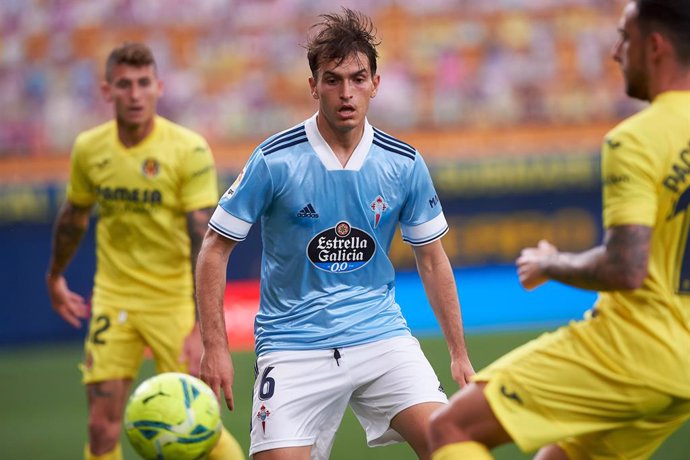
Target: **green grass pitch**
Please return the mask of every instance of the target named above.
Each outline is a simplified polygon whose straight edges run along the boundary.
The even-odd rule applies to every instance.
[[[86,404],[77,364],[82,356],[80,344],[10,348],[0,350],[0,458],[7,460],[41,459],[46,460],[78,460],[82,458],[82,451],[86,436]],[[374,449],[366,447],[364,435],[353,414],[348,410],[337,436],[331,458],[335,460],[365,459],[386,460],[402,460],[415,458],[410,448],[403,444]],[[246,450],[248,446],[248,431],[254,354],[250,353],[235,353],[233,357],[236,374],[234,389],[236,408],[232,414],[224,408],[224,422]],[[486,334],[473,334],[468,337],[468,344],[475,368],[479,369],[500,355],[537,335],[537,331],[525,332]],[[426,338],[421,341],[424,351],[437,371],[447,392],[452,393],[458,388],[450,378],[448,355],[443,341],[438,338]],[[690,424],[686,423],[682,428],[666,441],[655,455],[653,460],[678,460],[690,458]],[[522,454],[513,446],[505,446],[493,451],[498,460],[518,460],[531,458]],[[137,458],[124,436],[122,442],[125,460],[133,460]],[[147,361],[141,372],[140,379],[152,375],[153,366]]]

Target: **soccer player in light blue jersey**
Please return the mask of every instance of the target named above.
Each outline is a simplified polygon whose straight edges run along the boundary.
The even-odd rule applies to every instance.
[[[350,405],[363,426],[370,446],[407,441],[420,458],[430,458],[425,432],[431,413],[448,401],[438,379],[408,327],[395,298],[395,270],[387,254],[398,224],[404,240],[414,248],[419,274],[449,346],[452,376],[462,387],[474,373],[465,347],[459,301],[451,267],[440,239],[449,230],[427,168],[417,149],[368,124],[367,109],[378,88],[376,40],[370,18],[345,8],[341,14],[324,14],[307,44],[311,94],[319,103],[319,112],[304,122],[271,137],[257,147],[237,180],[223,196],[210,222],[197,263],[197,295],[204,348],[200,375],[220,397],[222,388],[228,408],[233,409],[233,369],[228,349],[223,311],[223,297],[228,259],[235,245],[244,239],[252,225],[260,220],[263,244],[260,306],[255,323],[257,363],[253,402],[250,455],[255,459],[327,459],[346,406]]]

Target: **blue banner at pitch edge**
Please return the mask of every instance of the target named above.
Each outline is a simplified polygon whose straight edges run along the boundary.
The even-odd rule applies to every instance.
[[[520,286],[514,265],[496,265],[498,266],[471,267],[454,270],[461,305],[464,327],[467,333],[477,333],[513,330],[534,330],[551,329],[582,318],[586,311],[592,307],[596,299],[596,293],[566,286],[556,282],[548,282],[534,291],[526,291]],[[435,336],[441,333],[426,296],[421,281],[415,272],[399,272],[396,276],[396,298],[411,330],[417,336]]]
[[[60,183],[27,183],[23,184],[0,184],[0,229],[11,225],[32,223],[39,224],[52,222],[57,211],[64,200],[65,192],[65,185]]]
[[[430,168],[450,229],[442,241],[454,267],[462,267],[512,263],[522,248],[535,245],[540,239],[546,239],[566,251],[582,251],[601,242],[601,193],[599,156],[595,154],[573,154],[532,157],[517,157],[465,160],[449,163],[431,164]],[[414,268],[413,252],[397,237],[391,248],[391,256],[397,268],[405,270]]]

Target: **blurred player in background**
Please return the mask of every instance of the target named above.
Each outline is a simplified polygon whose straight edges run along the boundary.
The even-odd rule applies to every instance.
[[[69,289],[64,274],[88,227],[91,209],[97,202],[99,214],[97,229],[97,266],[88,336],[85,343],[85,358],[82,368],[87,391],[89,413],[88,432],[89,444],[85,449],[85,459],[121,459],[120,438],[123,409],[147,346],[155,357],[157,372],[188,371],[197,374],[201,351],[201,344],[195,318],[193,268],[209,218],[218,199],[216,168],[209,146],[201,136],[156,114],[157,102],[163,91],[163,83],[158,79],[154,58],[147,45],[128,43],[113,50],[107,60],[102,91],[106,101],[114,105],[114,120],[80,134],[73,148],[67,198],[56,219],[51,259],[47,275],[47,285],[53,308],[65,321],[76,327],[89,316],[84,298]],[[237,443],[225,430],[210,458],[219,460],[244,457]]]
[[[240,176],[225,194],[214,213],[197,262],[197,293],[204,350],[200,376],[220,395],[223,390],[228,408],[233,409],[233,366],[228,350],[223,310],[227,263],[234,246],[245,238],[251,226],[260,219],[263,245],[260,307],[255,323],[257,361],[254,391],[250,453],[256,460],[327,458],[348,402],[364,427],[370,447],[406,440],[421,459],[430,457],[424,431],[433,410],[448,402],[436,375],[407,326],[395,297],[395,272],[387,253],[399,223],[404,240],[412,245],[427,295],[448,342],[453,378],[463,386],[474,372],[466,352],[458,297],[452,270],[440,239],[449,230],[426,165],[416,149],[370,125],[365,116],[378,88],[376,39],[370,18],[346,8],[339,14],[324,14],[307,46],[311,74],[309,86],[319,112],[301,124],[270,137],[254,151]]]
[[[690,216],[690,0],[637,0],[629,2],[623,12],[613,58],[621,67],[628,95],[652,104],[608,133],[602,151],[604,244],[580,254],[562,253],[544,240],[535,248],[524,249],[517,261],[519,278],[525,289],[532,289],[551,279],[581,288],[600,291],[599,299],[586,319],[545,335],[503,357],[477,375],[473,383],[453,397],[451,404],[434,414],[430,434],[435,459],[490,459],[489,449],[512,440],[525,452],[544,446],[537,459],[647,459],[667,437],[690,417],[690,248],[688,244],[688,223]]]

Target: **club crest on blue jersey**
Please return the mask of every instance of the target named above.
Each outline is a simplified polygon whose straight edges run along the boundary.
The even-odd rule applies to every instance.
[[[142,164],[142,172],[146,177],[151,178],[155,177],[159,174],[160,166],[158,161],[154,158],[146,158]]]
[[[312,238],[307,247],[307,257],[314,266],[322,270],[333,273],[344,273],[353,271],[363,267],[372,259],[376,251],[376,244],[374,239],[361,229],[355,228],[345,221],[341,221],[332,228],[328,228]]]
[[[388,205],[383,198],[379,195],[370,204],[370,208],[374,214],[374,228],[377,228],[381,219],[383,213],[388,209]]]
[[[257,418],[261,421],[262,429],[262,430],[265,435],[266,429],[266,422],[271,413],[265,406],[266,405],[262,404],[259,411],[256,415]]]

